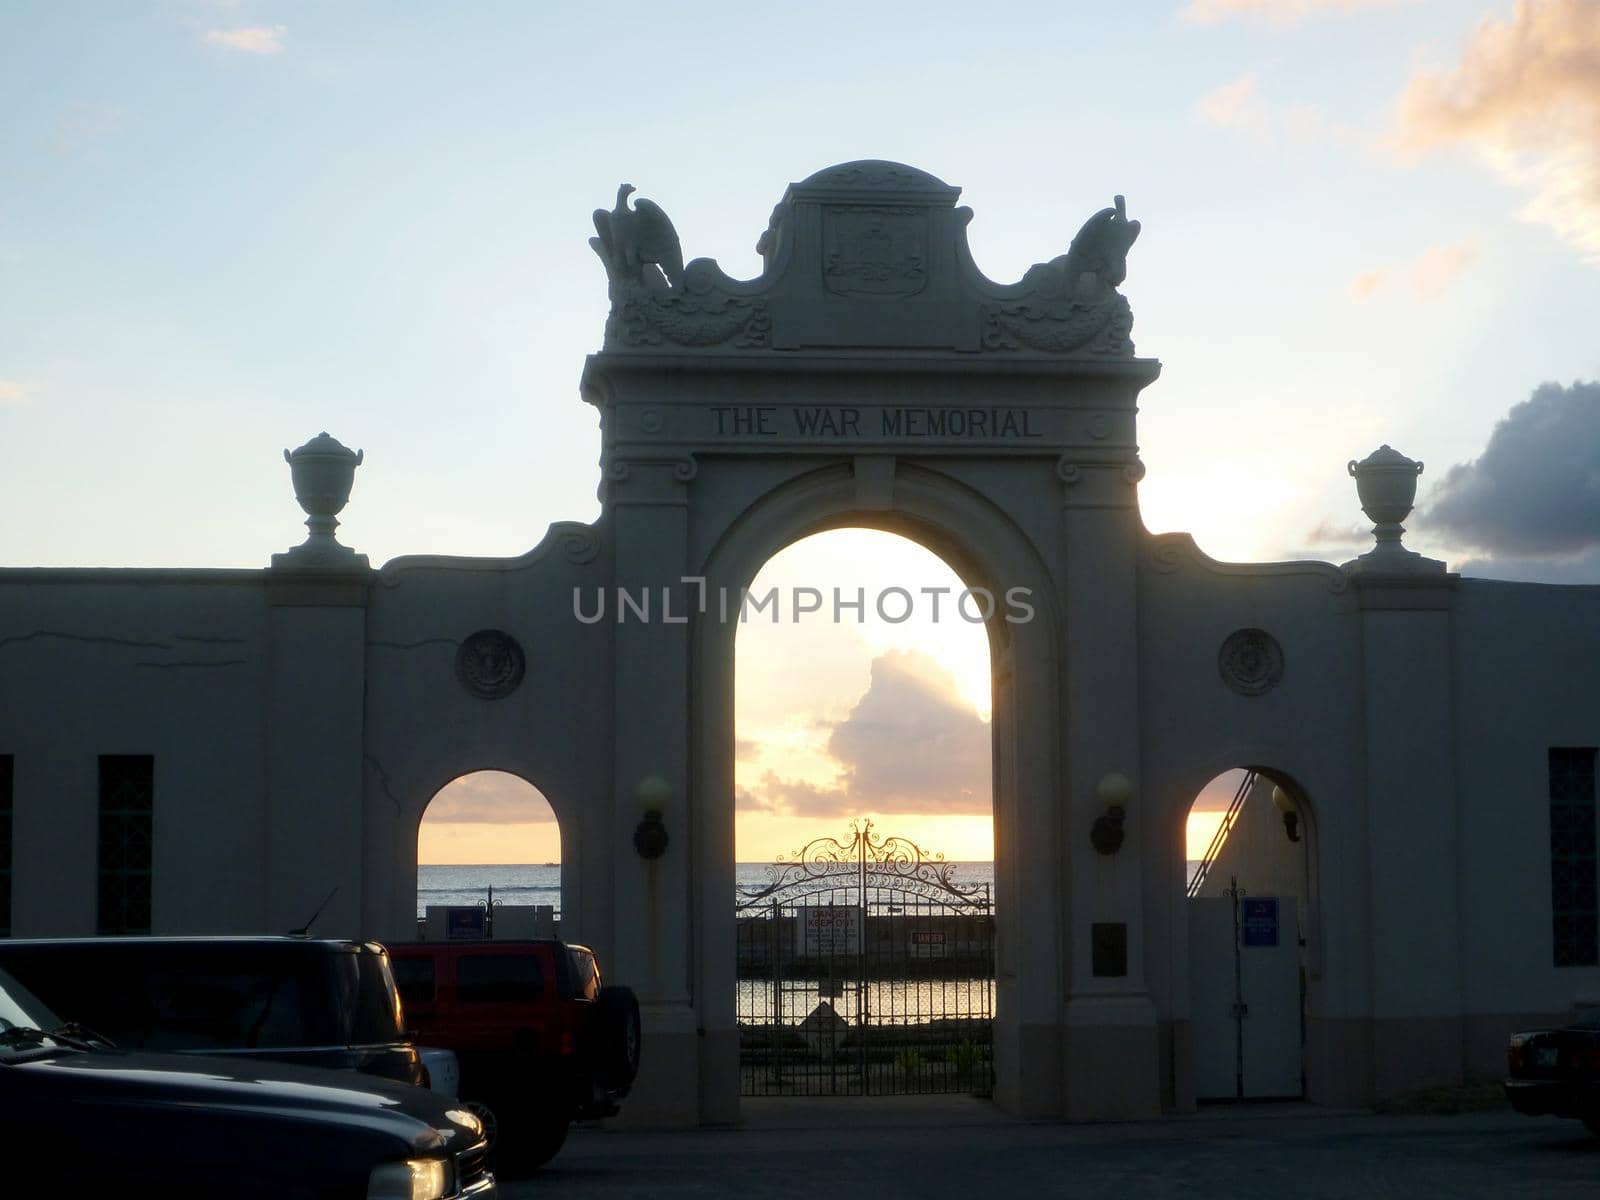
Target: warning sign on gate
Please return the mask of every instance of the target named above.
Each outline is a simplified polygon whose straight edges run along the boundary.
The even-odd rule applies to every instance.
[[[1249,897],[1240,899],[1239,929],[1241,947],[1276,947],[1279,943],[1279,902],[1277,897]]]
[[[807,957],[824,957],[859,953],[861,941],[861,912],[858,905],[823,905],[804,907],[801,912],[803,954]]]
[[[910,953],[913,958],[946,958],[947,948],[945,932],[941,930],[913,930],[910,934]]]

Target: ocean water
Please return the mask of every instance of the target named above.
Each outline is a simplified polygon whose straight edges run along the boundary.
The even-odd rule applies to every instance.
[[[417,912],[420,917],[427,905],[472,905],[488,899],[489,889],[493,887],[493,898],[508,905],[552,905],[560,915],[560,868],[558,864],[486,864],[465,866],[421,865],[418,869],[418,889]],[[952,880],[965,889],[981,884],[993,885],[993,864],[989,862],[953,863]],[[741,889],[759,889],[770,878],[771,863],[739,863],[736,868],[736,885]],[[1190,878],[1199,864],[1191,862],[1188,866]]]
[[[552,905],[559,912],[561,903],[560,888],[560,868],[558,864],[520,864],[498,865],[485,864],[465,866],[419,865],[417,911],[420,918],[428,905],[469,906],[487,900],[492,887],[494,900],[509,905]]]

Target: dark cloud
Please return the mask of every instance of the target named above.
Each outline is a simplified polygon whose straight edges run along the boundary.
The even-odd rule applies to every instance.
[[[1563,573],[1600,551],[1600,384],[1578,382],[1569,387],[1547,382],[1498,422],[1481,457],[1452,467],[1427,497],[1412,522],[1414,528],[1464,549],[1477,551],[1500,565],[1515,561],[1543,578]]]
[[[1490,559],[1470,558],[1451,565],[1451,569],[1465,576],[1499,580],[1564,584],[1600,584],[1600,547],[1569,558],[1534,558],[1498,557]]]
[[[828,751],[841,767],[836,783],[828,787],[784,779],[769,770],[741,799],[743,809],[812,817],[901,812],[952,814],[988,814],[991,810],[991,730],[960,697],[952,676],[927,656],[912,652],[891,652],[874,659],[869,688],[844,721],[829,725]]]
[[[1316,547],[1346,547],[1372,542],[1371,524],[1339,524],[1325,519],[1305,535],[1306,545]]]
[[[554,822],[556,818],[550,806],[540,792],[518,776],[496,771],[482,771],[459,777],[439,790],[424,812],[424,820],[433,823],[505,823]]]
[[[1346,525],[1325,519],[1305,534],[1302,544],[1283,549],[1280,557],[1290,560],[1325,560],[1342,561],[1352,558],[1372,549],[1374,542],[1370,523]]]

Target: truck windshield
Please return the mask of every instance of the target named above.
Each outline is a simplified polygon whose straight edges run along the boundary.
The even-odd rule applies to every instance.
[[[337,956],[337,988],[344,1026],[349,1032],[349,1043],[355,1045],[373,1045],[404,1040],[401,1004],[386,952],[362,945],[354,951]]]
[[[6,972],[0,970],[0,1060],[36,1053],[41,1047],[54,1048],[54,1043],[43,1032],[57,1027],[61,1022],[53,1013]]]
[[[183,1050],[268,1049],[339,1044],[346,1040],[331,1019],[330,1006],[317,1000],[330,990],[326,955],[314,946],[267,947],[197,943],[137,944],[71,943],[53,946],[19,946],[0,949],[7,968],[67,1019],[96,1029],[124,1049]]]

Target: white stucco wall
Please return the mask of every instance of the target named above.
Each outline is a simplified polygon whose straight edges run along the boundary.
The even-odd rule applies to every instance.
[[[1554,967],[1551,924],[1548,749],[1600,745],[1600,587],[1556,586],[1465,580],[1458,594],[1454,631],[1460,751],[1454,781],[1458,797],[1462,870],[1459,881],[1464,1008],[1469,1018],[1468,1060],[1481,1072],[1503,1057],[1502,1018],[1567,1014],[1577,1002],[1600,999],[1600,968]]]
[[[259,572],[42,571],[0,573],[0,751],[15,756],[13,931],[17,936],[95,932],[99,755],[153,754],[157,808],[154,823],[152,922],[169,932],[203,926],[221,932],[258,931],[264,922],[265,747],[260,716],[268,669],[269,612]]]

